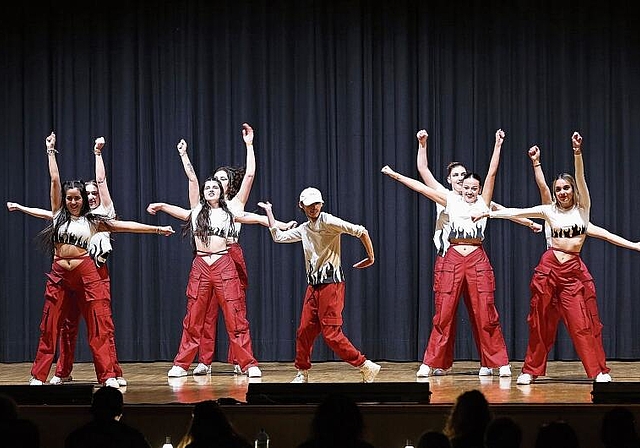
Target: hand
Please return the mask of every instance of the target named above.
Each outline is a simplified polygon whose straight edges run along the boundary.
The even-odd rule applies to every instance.
[[[187,148],[187,144],[185,140],[183,139],[181,139],[178,144],[177,147],[177,149],[179,153],[179,155],[182,155],[186,154]]]
[[[105,144],[105,140],[104,137],[100,137],[95,140],[94,151],[101,151]]]
[[[528,155],[531,160],[533,164],[540,163],[540,150],[538,146],[534,145],[528,151]]]
[[[538,233],[542,232],[543,228],[543,227],[541,224],[533,222],[529,227],[534,233]]]
[[[382,173],[389,176],[393,177],[393,175],[396,172],[387,165],[385,165],[381,170]]]
[[[488,217],[488,215],[486,212],[482,212],[472,211],[470,214],[470,216],[473,222],[476,222],[486,217]]]
[[[286,223],[283,230],[287,230],[292,229],[296,227],[297,227],[298,223],[297,221],[293,220]]]
[[[505,133],[502,129],[498,129],[495,134],[496,144],[502,145],[503,142],[505,137]]]
[[[422,129],[416,134],[416,136],[419,142],[420,146],[425,146],[427,142],[428,136],[428,134],[426,130]]]
[[[56,137],[55,133],[53,131],[46,139],[46,148],[49,149],[55,149]]]
[[[262,201],[257,203],[257,205],[262,208],[266,211],[271,211],[272,209],[272,205],[271,203],[267,201],[263,202]]]
[[[166,236],[170,236],[170,235],[175,233],[171,226],[161,226],[159,227],[158,228],[158,233],[163,235]]]
[[[19,210],[18,207],[19,204],[14,202],[7,202],[6,205],[9,211],[17,211]]]
[[[353,267],[356,268],[360,269],[368,267],[374,264],[374,257],[368,257],[354,264]]]
[[[157,211],[160,211],[162,207],[163,203],[150,203],[147,208],[147,212],[152,215],[156,215]]]
[[[574,151],[574,155],[580,155],[581,153],[582,140],[583,140],[581,135],[580,135],[577,131],[573,133],[572,138],[572,146]]]
[[[251,145],[253,144],[254,132],[251,126],[247,123],[243,123],[242,127],[242,131],[243,139],[244,140],[246,145]]]

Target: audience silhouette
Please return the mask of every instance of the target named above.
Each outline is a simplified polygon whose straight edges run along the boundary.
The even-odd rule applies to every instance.
[[[489,408],[488,402],[482,392],[475,390],[470,390],[459,395],[449,415],[443,433],[448,436],[451,443],[452,448],[482,448],[484,444],[484,436],[485,430],[492,417]]]
[[[601,433],[601,440],[604,448],[640,448],[640,439],[636,430],[635,423],[635,419],[633,413],[627,408],[623,406],[616,406],[605,413],[602,420]]]
[[[488,424],[485,431],[485,435],[484,439],[485,443],[485,448],[520,448],[522,441],[522,429],[512,418],[504,416],[493,418]]]
[[[565,421],[558,420],[543,424],[538,430],[535,442],[535,448],[579,448],[579,443],[577,435],[574,429]]]
[[[177,447],[179,448],[251,448],[252,444],[235,430],[220,406],[216,401],[207,400],[197,403],[194,407],[189,428],[187,432]]]
[[[32,421],[25,419],[19,417],[18,407],[15,401],[10,397],[6,395],[0,394],[0,446],[5,446],[15,448],[40,448],[40,437],[38,428]]]

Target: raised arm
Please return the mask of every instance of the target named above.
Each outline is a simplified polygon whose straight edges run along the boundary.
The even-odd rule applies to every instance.
[[[539,189],[542,204],[552,204],[552,197],[551,192],[546,182],[545,176],[542,167],[540,157],[541,155],[539,147],[534,145],[528,150],[528,155],[532,163],[536,183]]]
[[[183,221],[188,221],[191,211],[175,205],[164,203],[150,203],[147,208],[147,213],[154,215],[159,211],[165,212],[166,213],[173,217]]]
[[[535,222],[530,219],[526,218],[508,218],[513,222],[521,225],[527,227],[535,233],[540,233],[544,227],[540,224]],[[495,211],[500,210],[506,208],[498,203],[492,201],[491,203],[490,210]]]
[[[24,206],[18,203],[12,202],[7,202],[6,204],[9,211],[20,211],[29,215],[32,216],[43,219],[51,220],[53,216],[51,210],[42,209],[40,208],[30,207]]]
[[[495,134],[495,143],[487,175],[486,176],[482,190],[482,198],[489,207],[491,202],[500,160],[501,149],[505,136],[503,129],[498,129]]]
[[[640,242],[632,242],[618,235],[614,234],[607,230],[598,226],[594,225],[593,223],[589,222],[587,229],[587,236],[592,237],[598,238],[618,246],[636,251],[640,251]]]
[[[177,149],[183,165],[184,170],[189,182],[188,188],[190,208],[192,209],[198,205],[200,199],[199,184],[197,176],[187,153],[187,142],[182,138],[177,145]]]
[[[387,165],[380,169],[382,173],[403,184],[411,189],[440,204],[446,207],[447,199],[447,193],[440,191],[434,189],[417,180],[409,178],[401,174],[396,172]]]
[[[428,186],[434,189],[442,189],[443,187],[441,183],[436,180],[428,166],[427,148],[428,134],[425,129],[419,131],[416,135],[418,141],[417,164],[418,171],[424,183]]]
[[[56,213],[62,206],[61,182],[56,157],[57,150],[55,149],[56,137],[55,133],[52,132],[46,139],[46,143],[50,181],[50,198],[52,215]]]
[[[105,140],[104,137],[100,137],[95,140],[94,150],[95,160],[95,177],[100,197],[100,204],[107,209],[113,205],[108,187],[106,177],[106,171],[102,155],[102,150],[105,144]]]
[[[243,123],[242,134],[246,149],[246,161],[245,172],[239,191],[233,199],[239,201],[244,206],[248,200],[255,176],[256,168],[255,154],[253,144],[254,132],[251,126],[247,123]]]
[[[575,172],[575,177],[580,196],[580,206],[589,212],[591,206],[590,196],[585,177],[583,160],[582,155],[582,137],[578,132],[574,132],[572,136],[572,146],[574,154]]]

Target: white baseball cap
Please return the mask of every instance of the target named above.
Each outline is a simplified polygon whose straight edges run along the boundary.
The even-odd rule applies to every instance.
[[[315,203],[324,203],[321,192],[317,189],[312,187],[308,187],[303,190],[300,195],[300,201],[303,205],[308,206]]]

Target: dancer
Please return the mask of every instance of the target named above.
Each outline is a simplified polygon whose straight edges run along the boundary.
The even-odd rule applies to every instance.
[[[60,330],[59,353],[55,374],[50,380],[50,384],[57,385],[72,381],[71,372],[73,368],[74,357],[81,314],[80,309],[71,301],[67,316],[63,316],[63,322]],[[95,179],[85,183],[89,206],[92,213],[102,215],[112,219],[116,218],[115,210],[107,184],[105,164],[102,158],[102,153],[105,143],[104,137],[98,137],[94,143],[95,167]],[[88,252],[98,267],[104,265],[112,250],[111,240],[109,232],[98,232],[89,241]],[[7,206],[10,211],[21,211],[27,214],[44,219],[53,220],[52,212],[41,208],[27,207],[8,201]],[[117,381],[120,386],[127,386],[127,381],[123,376],[122,369],[116,356],[114,363]],[[113,342],[113,353],[116,354],[115,337]]]
[[[43,245],[54,254],[51,271],[47,276],[41,332],[37,352],[31,371],[30,385],[41,385],[46,380],[54,358],[57,339],[63,317],[68,315],[70,307],[77,306],[85,319],[88,333],[89,346],[92,352],[98,382],[110,387],[119,388],[114,361],[116,357],[114,349],[114,329],[111,312],[107,269],[105,265],[99,267],[91,259],[88,251],[91,238],[98,232],[154,233],[168,236],[174,232],[170,226],[162,227],[148,225],[130,221],[121,221],[90,213],[89,201],[83,181],[68,181],[61,183],[56,159],[55,134],[51,133],[46,140],[46,144],[51,182],[50,193],[53,222],[40,233],[39,237]]]
[[[344,361],[359,369],[365,383],[373,382],[380,370],[381,366],[367,359],[360,351],[355,348],[342,331],[345,285],[341,259],[340,238],[345,233],[360,239],[367,253],[368,257],[353,265],[354,268],[367,268],[375,262],[373,245],[365,227],[348,222],[322,211],[324,203],[320,190],[309,186],[300,193],[299,206],[309,220],[295,228],[284,231],[277,228],[271,204],[262,202],[257,204],[264,209],[269,221],[269,229],[273,240],[278,243],[287,243],[302,242],[308,284],[304,298],[300,322],[296,335],[296,353],[295,364],[297,374],[291,383],[307,383],[311,364],[311,355],[315,339],[320,333],[329,347]]]
[[[246,334],[249,330],[249,325],[246,321],[246,312],[237,312],[243,305],[240,281],[236,268],[227,248],[227,238],[235,233],[234,221],[241,221],[243,217],[234,217],[226,203],[223,187],[219,180],[209,177],[199,188],[197,176],[187,154],[187,143],[182,139],[177,146],[189,183],[190,210],[166,203],[151,203],[146,210],[152,214],[162,211],[184,221],[191,222],[187,228],[192,238],[196,255],[193,261],[186,292],[187,298],[187,309],[183,324],[183,331],[178,352],[174,359],[173,366],[168,372],[168,377],[182,377],[188,374],[187,370],[199,351],[204,331],[205,320],[210,318],[213,322],[217,322],[218,310],[222,309],[229,342],[243,372],[246,371],[249,377],[261,377],[261,373]],[[194,374],[209,374],[213,355],[211,350],[208,360],[199,363]]]
[[[611,382],[608,368],[599,353],[597,331],[592,320],[584,312],[589,308],[586,302],[593,294],[584,287],[584,274],[580,252],[586,238],[590,214],[591,201],[585,177],[582,155],[582,137],[578,132],[574,132],[571,139],[574,156],[575,172],[574,176],[564,173],[555,178],[552,188],[554,195],[552,204],[544,204],[529,208],[507,208],[493,212],[484,212],[473,215],[473,219],[518,217],[540,218],[545,220],[551,231],[551,246],[542,256],[536,268],[530,285],[531,295],[530,311],[527,319],[529,326],[529,339],[526,356],[517,383],[524,385],[534,382],[537,377],[546,373],[547,355],[554,341],[560,317],[564,321],[588,377],[598,382]]]
[[[424,183],[435,190],[448,193],[452,192],[458,194],[450,196],[450,199],[462,201],[462,184],[467,171],[464,165],[460,162],[454,161],[449,163],[447,167],[447,181],[452,189],[445,188],[434,176],[428,166],[427,148],[428,132],[422,128],[416,135],[418,141],[417,162],[417,168]],[[449,217],[444,206],[436,202],[436,222],[433,241],[437,251],[434,266],[433,282],[434,292],[438,292],[434,288],[442,286],[446,289],[450,286],[442,281],[444,256],[449,246]],[[526,227],[537,233],[542,231],[542,225],[528,219],[514,218],[511,220]],[[480,353],[479,338],[476,322],[471,318],[470,325],[478,353]],[[422,377],[426,374],[443,375],[448,371],[441,369],[436,369],[432,372],[424,369],[417,371],[417,376]],[[479,376],[489,376],[493,374],[493,369],[482,365],[479,370]],[[499,204],[491,201],[490,208],[494,210],[504,208]],[[469,299],[465,294],[464,301],[467,310],[472,309]]]
[[[602,331],[603,325],[600,320],[596,296],[595,282],[584,262],[580,259],[580,266],[583,276],[582,282],[585,289],[585,304],[592,322],[596,345],[597,356],[601,365],[606,366],[606,358],[602,338]],[[541,152],[539,146],[533,146],[528,150],[528,155],[532,163],[536,183],[539,189],[542,204],[553,204],[553,197],[546,181],[541,162]],[[587,227],[587,236],[598,238],[616,245],[633,250],[640,251],[640,242],[634,243],[594,224],[590,221]],[[545,235],[548,249],[553,247],[551,227],[545,224]],[[549,348],[555,344],[556,331],[547,335],[553,338],[545,343]],[[600,379],[602,381],[610,379],[609,368],[607,367]],[[557,327],[558,322],[547,322],[551,329]],[[557,319],[561,317],[556,314]]]
[[[427,377],[433,374],[444,374],[453,365],[453,352],[456,324],[455,317],[461,293],[468,299],[468,311],[474,333],[482,367],[489,369],[498,368],[500,376],[505,377],[512,375],[507,352],[494,301],[495,280],[492,266],[482,246],[487,220],[476,223],[471,222],[471,212],[488,212],[491,202],[501,149],[505,135],[500,128],[495,135],[495,143],[484,187],[479,176],[474,173],[466,173],[462,185],[462,201],[456,193],[439,191],[420,182],[397,173],[388,166],[382,167],[382,172],[444,207],[449,218],[448,241],[452,250],[447,250],[442,261],[442,273],[435,278],[439,283],[434,285],[436,311],[433,320],[433,327],[422,363],[417,373],[417,377]]]

